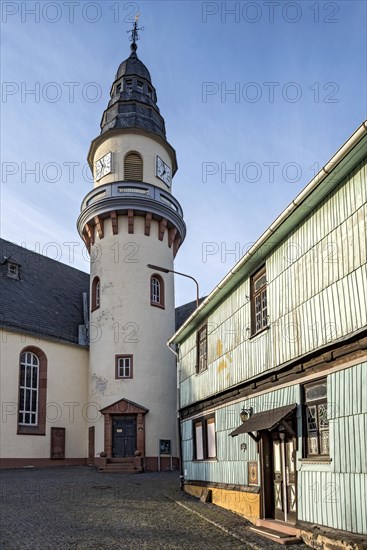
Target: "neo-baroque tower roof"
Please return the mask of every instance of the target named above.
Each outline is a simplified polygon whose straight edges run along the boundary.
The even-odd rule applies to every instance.
[[[150,74],[144,63],[138,58],[136,42],[131,45],[131,53],[129,57],[120,64],[110,91],[110,99],[107,109],[104,111],[101,122],[101,135],[112,129],[127,128],[139,128],[151,132],[160,136],[161,138],[166,139],[165,123],[157,105],[157,96],[156,91],[152,83]]]

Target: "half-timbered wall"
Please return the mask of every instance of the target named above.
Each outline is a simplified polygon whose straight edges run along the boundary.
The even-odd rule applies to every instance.
[[[250,279],[245,279],[208,318],[208,370],[196,375],[196,333],[191,334],[180,346],[181,408],[226,389],[364,327],[367,323],[366,225],[367,209],[366,160],[363,160],[311,213],[270,253],[266,260],[267,292],[269,321],[269,328],[251,339],[250,334]],[[261,267],[254,258],[252,272]]]

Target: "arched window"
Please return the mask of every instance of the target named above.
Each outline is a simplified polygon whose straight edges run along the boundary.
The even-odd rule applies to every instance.
[[[159,307],[164,308],[164,281],[160,275],[155,274],[151,276],[150,283],[150,291],[151,305]]]
[[[20,355],[19,378],[18,422],[18,434],[26,434],[45,435],[46,405],[47,373],[47,359],[45,354],[39,348],[33,347],[28,347],[23,350]]]
[[[134,152],[130,152],[125,156],[124,165],[124,181],[130,180],[135,181],[143,181],[143,162],[142,157],[138,153]]]
[[[100,281],[99,277],[94,277],[92,284],[92,286],[91,307],[92,311],[99,308],[100,306]]]

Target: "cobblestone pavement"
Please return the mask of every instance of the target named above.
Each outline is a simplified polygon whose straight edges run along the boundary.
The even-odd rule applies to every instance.
[[[160,549],[218,549],[263,548],[279,550],[280,546],[260,538],[248,531],[250,524],[237,515],[211,504],[205,504],[179,490],[179,475],[174,472],[130,475],[118,474],[100,474],[94,468],[82,467],[67,467],[43,469],[23,469],[2,471],[0,475],[1,497],[1,550],[42,550],[75,549],[79,550]],[[297,545],[290,548],[306,549],[305,545]]]

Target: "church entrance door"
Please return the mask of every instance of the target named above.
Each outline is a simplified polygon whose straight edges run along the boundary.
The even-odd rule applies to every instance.
[[[136,449],[136,416],[113,416],[113,457],[116,458],[133,457],[135,453]]]

